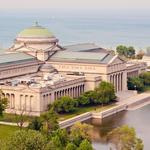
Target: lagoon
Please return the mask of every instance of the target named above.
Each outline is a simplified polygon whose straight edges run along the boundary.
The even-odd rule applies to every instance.
[[[144,150],[149,150],[150,144],[150,115],[150,104],[139,109],[130,111],[125,111],[109,117],[102,120],[102,123],[100,120],[96,119],[89,120],[88,123],[92,124],[94,126],[93,131],[92,142],[93,140],[93,146],[95,149],[96,150],[109,150],[109,147],[107,143],[106,144],[106,139],[105,139],[108,132],[117,127],[123,125],[129,125],[130,127],[134,127],[136,131],[138,137],[142,139],[144,144]]]

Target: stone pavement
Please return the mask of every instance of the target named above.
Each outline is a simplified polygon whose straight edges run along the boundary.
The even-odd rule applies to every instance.
[[[149,104],[150,102],[150,91],[149,93],[147,92],[139,94],[136,93],[132,91],[126,91],[128,92],[117,93],[118,99],[119,100],[117,104],[119,105],[122,104],[126,104],[130,107],[131,106],[139,107],[139,105],[142,106],[146,105],[144,104]]]

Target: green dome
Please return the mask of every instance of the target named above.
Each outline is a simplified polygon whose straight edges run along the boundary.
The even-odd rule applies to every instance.
[[[29,28],[25,29],[18,34],[18,37],[30,37],[28,38],[32,37],[30,38],[34,37],[32,38],[39,38],[37,37],[42,38],[54,37],[52,33],[50,32],[49,31],[49,30],[43,27],[38,25],[37,23],[36,25]]]

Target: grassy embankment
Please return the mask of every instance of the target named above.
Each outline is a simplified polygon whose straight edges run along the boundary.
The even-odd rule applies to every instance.
[[[58,116],[58,120],[61,121],[71,118],[84,113],[93,111],[100,112],[106,110],[115,106],[117,105],[115,104],[109,104],[111,105],[101,106],[103,105],[95,106],[91,106],[81,107],[77,107],[75,111],[71,113],[59,114]]]
[[[17,130],[20,128],[16,126],[0,125],[0,140],[6,140],[6,138],[7,138]]]
[[[59,121],[63,121],[63,120],[71,118],[76,116],[87,112],[94,111],[100,112],[113,107],[114,106],[116,106],[116,104],[112,103],[114,104],[110,104],[105,106],[100,105],[98,106],[91,106],[81,107],[77,107],[75,111],[70,113],[60,114],[58,114],[58,119]],[[4,117],[0,117],[0,121],[11,122],[15,122],[13,123],[17,122],[17,116],[13,114],[6,114],[6,113],[2,116]],[[29,122],[34,118],[32,117],[27,116],[24,118],[25,122]]]
[[[71,118],[84,113],[92,111],[100,112],[113,107],[117,105],[115,104],[109,104],[111,105],[101,106],[103,105],[97,106],[92,106],[82,107],[78,107],[74,112],[70,113],[62,114],[58,114],[58,119],[59,121],[63,121],[63,120]],[[10,136],[14,132],[20,128],[16,126],[1,125],[0,123],[0,140],[6,140],[6,138]],[[4,116],[2,117],[0,117],[0,121],[12,122],[16,122],[16,115],[12,114],[4,114]],[[25,119],[28,123],[29,122],[34,118],[32,117],[30,117],[26,116]]]

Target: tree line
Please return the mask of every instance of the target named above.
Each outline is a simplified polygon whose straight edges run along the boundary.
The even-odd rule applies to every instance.
[[[104,81],[102,81],[94,90],[88,91],[82,94],[77,98],[72,98],[68,96],[62,97],[54,102],[50,107],[53,107],[56,112],[59,113],[67,113],[75,111],[77,107],[83,107],[97,105],[101,105],[108,104],[114,101],[116,98],[114,87],[112,84]]]
[[[136,51],[134,47],[133,46],[129,46],[129,47],[122,45],[120,45],[116,47],[116,50],[117,54],[123,57],[127,58],[138,59],[142,59],[144,55],[144,53],[141,49],[136,55]]]

